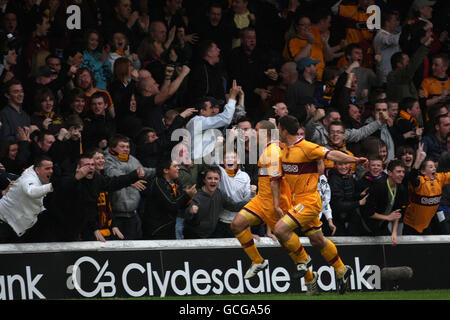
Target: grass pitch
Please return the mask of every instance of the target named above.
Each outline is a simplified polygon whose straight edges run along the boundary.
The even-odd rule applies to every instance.
[[[420,290],[402,291],[374,291],[356,292],[354,291],[341,295],[337,293],[329,293],[321,292],[320,295],[311,297],[306,295],[305,293],[279,294],[264,294],[238,295],[223,295],[201,296],[168,297],[151,297],[143,298],[141,299],[162,300],[248,300],[315,300],[450,300],[450,290]]]

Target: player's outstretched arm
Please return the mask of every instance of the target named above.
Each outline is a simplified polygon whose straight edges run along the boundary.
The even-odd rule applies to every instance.
[[[340,151],[334,150],[333,150],[328,153],[326,158],[332,161],[338,162],[355,163],[359,164],[364,165],[368,163],[368,159],[367,159],[363,157],[354,157]]]

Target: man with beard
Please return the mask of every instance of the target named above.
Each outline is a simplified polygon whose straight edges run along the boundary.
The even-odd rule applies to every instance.
[[[83,89],[85,92],[86,98],[86,102],[84,107],[83,114],[87,113],[91,109],[90,104],[92,95],[97,92],[101,92],[105,94],[107,101],[108,108],[107,108],[109,115],[113,118],[115,118],[115,114],[114,105],[112,98],[108,91],[96,88],[96,81],[94,75],[92,71],[86,68],[80,68],[77,72],[75,76],[75,83],[76,87]]]

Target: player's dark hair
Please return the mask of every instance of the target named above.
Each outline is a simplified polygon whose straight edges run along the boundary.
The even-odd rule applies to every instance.
[[[287,132],[291,135],[297,135],[298,130],[300,127],[300,125],[298,120],[295,116],[288,115],[281,117],[279,120],[280,129],[283,130],[287,130]]]

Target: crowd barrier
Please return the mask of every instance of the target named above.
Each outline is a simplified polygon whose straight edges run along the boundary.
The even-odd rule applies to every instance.
[[[0,244],[0,300],[98,298],[127,297],[134,298],[149,297],[217,295],[265,293],[290,293],[307,291],[303,280],[293,278],[294,265],[284,249],[270,239],[265,237],[256,243],[262,255],[269,260],[269,267],[250,280],[242,278],[251,263],[236,239],[174,240],[148,241],[123,241],[19,244]],[[450,264],[450,236],[400,236],[398,246],[392,246],[390,237],[329,237],[335,242],[342,260],[354,269],[351,279],[351,290],[366,291],[375,290],[450,289],[450,279],[448,271]],[[312,268],[320,274],[319,289],[326,292],[336,290],[336,277],[332,268],[324,261],[319,251],[311,246],[307,238],[300,238],[305,248],[313,259]],[[411,278],[386,281],[382,276],[384,268],[409,266],[414,271]]]

